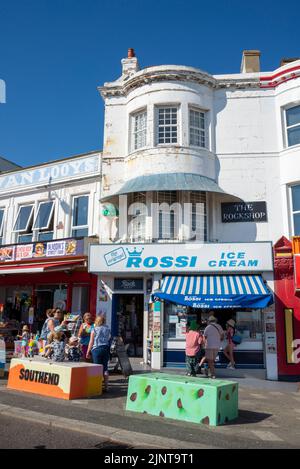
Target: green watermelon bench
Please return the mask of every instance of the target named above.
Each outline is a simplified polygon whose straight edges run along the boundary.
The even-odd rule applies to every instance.
[[[238,384],[231,381],[188,377],[162,373],[146,373],[148,374],[132,375],[129,378],[129,383],[127,397],[126,410],[179,420],[205,424],[216,426],[226,423],[238,417]]]

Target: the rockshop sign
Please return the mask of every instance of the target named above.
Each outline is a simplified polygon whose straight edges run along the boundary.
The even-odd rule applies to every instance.
[[[265,243],[209,244],[139,244],[109,245],[90,245],[89,271],[94,273],[109,272],[125,272],[129,273],[144,272],[224,272],[273,271],[272,244],[267,242]]]
[[[223,223],[246,222],[267,222],[267,209],[266,202],[262,201],[263,202],[251,202],[229,203],[221,203],[222,221]]]

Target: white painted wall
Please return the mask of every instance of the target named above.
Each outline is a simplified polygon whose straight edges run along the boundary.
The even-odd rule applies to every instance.
[[[300,145],[292,148],[286,148],[284,114],[284,108],[300,104],[300,76],[274,88],[262,89],[258,84],[260,75],[271,77],[272,73],[209,76],[211,81],[199,70],[181,66],[161,66],[148,68],[105,85],[105,137],[102,197],[117,192],[127,180],[143,175],[173,172],[192,172],[212,178],[228,193],[246,201],[267,201],[268,223],[222,223],[220,202],[235,200],[229,196],[209,195],[209,222],[210,240],[216,239],[222,242],[256,241],[277,240],[283,235],[292,236],[288,200],[288,188],[290,184],[300,183]],[[156,146],[155,105],[179,105],[179,140],[177,145]],[[207,112],[207,149],[197,149],[189,146],[188,106],[195,106]],[[130,117],[132,113],[147,108],[148,127],[146,148],[135,151],[131,149]],[[119,92],[111,97],[109,88],[115,88]],[[286,71],[289,67],[284,66],[274,72]],[[300,66],[300,61],[295,61],[292,66]],[[170,77],[172,73],[179,76],[175,79]]]
[[[90,171],[86,165],[86,171],[83,171],[85,159],[89,162],[91,155],[81,156],[80,159],[82,171],[71,177],[63,177],[57,182],[50,183],[44,182],[39,183],[35,186],[31,184],[10,187],[6,188],[1,186],[0,191],[0,207],[5,209],[4,219],[3,244],[11,244],[16,243],[18,234],[13,231],[14,224],[17,216],[18,210],[21,205],[33,204],[36,215],[39,202],[54,200],[54,228],[53,239],[67,238],[71,236],[72,212],[72,200],[74,196],[83,195],[89,195],[89,212],[88,216],[89,236],[97,235],[99,232],[99,211],[100,185],[100,154],[96,152],[95,156],[99,161],[96,172],[94,166]],[[18,179],[22,171],[31,172],[38,171],[42,168],[43,171],[57,167],[57,162],[46,165],[38,166],[27,170],[15,171],[6,174],[0,175],[0,184],[8,175],[12,178]],[[64,161],[68,164],[78,165],[78,158],[75,157]],[[58,230],[57,226],[61,221],[63,228]]]

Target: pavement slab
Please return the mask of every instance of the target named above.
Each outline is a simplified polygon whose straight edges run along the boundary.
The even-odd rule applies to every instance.
[[[299,403],[300,393],[295,392],[293,387],[281,387],[277,384],[276,389],[267,387],[258,389],[244,385],[239,394],[239,415],[238,419],[224,426],[216,427],[169,420],[128,412],[125,409],[127,390],[127,381],[120,375],[111,375],[109,392],[95,398],[67,401],[28,394],[6,389],[6,379],[0,380],[0,416],[19,418],[37,423],[42,422],[46,425],[56,425],[60,428],[73,429],[91,435],[95,435],[106,440],[140,448],[295,448],[300,448],[300,424]]]

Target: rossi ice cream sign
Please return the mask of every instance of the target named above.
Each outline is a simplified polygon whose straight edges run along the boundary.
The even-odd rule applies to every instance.
[[[89,259],[89,272],[105,272],[162,272],[166,271],[173,272],[207,272],[228,271],[247,272],[251,271],[260,272],[273,270],[272,248],[271,243],[264,243],[215,244],[150,244],[123,245],[114,248],[113,245],[91,245]]]

